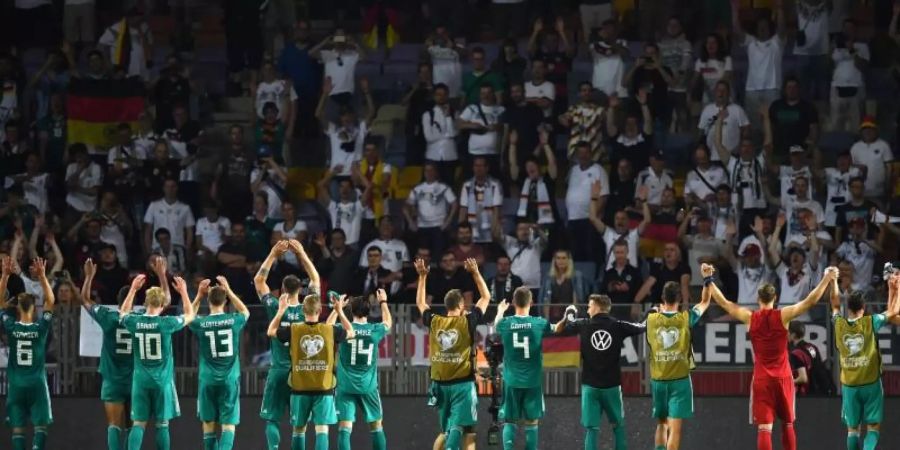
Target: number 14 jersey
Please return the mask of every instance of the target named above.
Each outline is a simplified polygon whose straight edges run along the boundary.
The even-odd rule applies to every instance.
[[[503,381],[508,386],[518,388],[541,387],[543,378],[543,359],[542,342],[544,337],[552,332],[549,322],[545,319],[538,317],[516,315],[503,318],[498,324],[496,331],[501,337],[504,350],[503,367]]]
[[[248,319],[241,313],[220,313],[196,318],[188,327],[198,338],[200,351],[199,366],[199,379],[206,384],[224,384],[240,378],[240,369],[239,346],[241,333]]]
[[[378,378],[377,365],[379,344],[388,331],[385,325],[381,323],[352,323],[355,334],[355,338],[339,344],[339,361],[337,369],[337,390],[343,393],[354,394],[363,394],[378,390]]]

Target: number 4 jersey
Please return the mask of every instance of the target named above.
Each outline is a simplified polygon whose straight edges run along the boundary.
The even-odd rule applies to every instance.
[[[122,325],[133,335],[134,373],[133,383],[137,385],[148,383],[153,383],[159,386],[169,386],[174,384],[174,365],[171,335],[185,327],[184,316],[150,316],[131,313],[126,315],[122,319]]]
[[[239,313],[220,313],[197,318],[189,325],[189,329],[198,337],[200,351],[199,378],[205,384],[221,384],[238,379],[240,375],[240,369],[239,346],[241,333],[247,322],[247,317]]]
[[[378,389],[378,377],[377,366],[379,342],[384,338],[388,331],[384,324],[380,323],[352,323],[356,338],[344,342],[339,345],[339,362],[337,370],[337,388],[341,393],[358,394],[369,393]]]
[[[526,316],[511,316],[503,318],[498,324],[496,331],[501,337],[504,349],[504,370],[503,375],[504,383],[511,387],[520,388],[541,387],[543,379],[543,359],[542,342],[544,337],[552,332],[549,323],[545,318]]]
[[[126,384],[130,386],[133,373],[134,359],[132,353],[132,339],[131,335],[120,322],[120,316],[117,310],[94,304],[87,311],[100,327],[103,334],[103,339],[99,367],[99,372],[105,381],[117,384]]]
[[[17,322],[15,317],[4,312],[0,316],[9,347],[9,358],[7,370],[8,384],[12,386],[29,386],[41,383],[46,383],[45,358],[47,337],[49,333],[53,316],[51,312],[43,312],[35,322],[29,323]]]

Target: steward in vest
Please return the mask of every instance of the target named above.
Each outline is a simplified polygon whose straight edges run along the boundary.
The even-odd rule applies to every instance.
[[[655,450],[674,450],[680,447],[682,420],[694,417],[692,384],[689,372],[695,367],[691,343],[691,330],[698,322],[709,306],[710,296],[706,289],[701,293],[701,302],[689,310],[679,312],[680,296],[680,285],[676,282],[668,282],[663,286],[660,310],[649,314],[647,318],[647,332],[646,336],[650,351],[649,356],[649,363],[651,375],[652,415],[658,421],[655,434]]]
[[[439,315],[432,312],[427,301],[426,286],[429,267],[419,258],[415,262],[418,279],[416,303],[425,325],[429,327],[430,345],[431,386],[428,404],[437,408],[442,432],[436,439],[434,447],[449,450],[460,450],[463,446],[463,434],[465,434],[465,447],[474,446],[477,417],[477,392],[475,384],[475,328],[482,322],[483,316],[490,302],[490,293],[474,259],[468,258],[463,266],[472,276],[478,289],[480,298],[471,311],[467,313],[462,294],[458,289],[451,289],[444,297],[445,315]]]
[[[354,332],[351,324],[344,314],[345,298],[342,297],[335,301],[334,307],[343,327],[338,327],[329,322],[319,323],[322,307],[319,295],[307,295],[303,301],[304,322],[281,327],[282,316],[288,308],[288,295],[282,295],[279,299],[279,307],[268,328],[267,335],[289,343],[291,364],[288,384],[291,389],[291,422],[293,427],[292,448],[305,448],[305,438],[306,424],[312,422],[315,426],[317,443],[316,448],[327,449],[329,426],[337,423],[337,419],[334,399],[335,377],[335,349],[338,344],[354,337]]]
[[[879,329],[887,323],[899,323],[900,303],[897,298],[900,287],[900,274],[893,274],[888,281],[889,290],[887,310],[882,314],[865,315],[865,301],[863,293],[858,291],[851,293],[847,301],[847,317],[841,315],[841,296],[837,281],[833,283],[831,295],[832,318],[834,325],[834,341],[837,348],[841,369],[840,379],[842,390],[842,418],[848,429],[847,442],[847,449],[859,450],[861,423],[867,424],[863,447],[866,450],[874,450],[878,443],[883,412],[884,395],[881,378],[882,364],[877,335]]]

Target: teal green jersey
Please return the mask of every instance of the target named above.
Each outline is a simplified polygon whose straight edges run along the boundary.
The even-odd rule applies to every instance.
[[[339,344],[339,361],[337,369],[337,388],[341,393],[361,394],[378,390],[378,374],[377,367],[379,342],[384,338],[388,331],[384,324],[378,323],[352,323],[355,334],[355,338]],[[336,327],[342,327],[339,323]]]
[[[542,342],[544,337],[552,332],[549,322],[545,318],[526,316],[510,316],[504,318],[498,323],[496,332],[501,336],[504,349],[503,374],[504,383],[511,387],[521,388],[538,387],[542,385],[543,375],[543,359]]]
[[[133,382],[138,384],[153,383],[161,387],[168,386],[174,383],[174,362],[171,335],[185,327],[184,316],[153,316],[133,314],[127,314],[122,319],[122,324],[132,335],[134,367],[134,375]]]
[[[99,372],[105,380],[114,383],[131,384],[134,362],[132,351],[132,336],[121,323],[119,311],[95,304],[86,310],[98,324],[102,331],[103,337],[100,359]]]
[[[17,322],[15,316],[2,312],[0,316],[9,349],[9,354],[7,370],[7,377],[9,386],[30,386],[40,383],[46,383],[45,361],[47,337],[50,331],[53,316],[52,312],[43,312],[35,322],[31,323]]]
[[[291,362],[290,363],[289,343],[282,342],[275,338],[270,339],[271,351],[271,367],[277,369],[290,370]],[[304,316],[301,305],[289,306],[282,317],[281,327],[288,327],[293,323],[300,323],[304,322]],[[274,318],[278,310],[278,298],[271,293],[266,295],[262,298],[262,302],[265,307],[269,322]]]
[[[199,378],[203,384],[224,384],[237,380],[240,376],[240,369],[239,346],[241,333],[247,322],[247,317],[239,313],[220,313],[196,318],[188,327],[198,338],[200,351]]]

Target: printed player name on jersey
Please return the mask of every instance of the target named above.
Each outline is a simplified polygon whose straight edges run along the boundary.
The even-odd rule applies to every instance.
[[[232,319],[220,319],[213,321],[205,321],[200,324],[201,328],[211,328],[227,326],[233,326],[235,321]]]
[[[529,323],[515,323],[510,325],[510,330],[512,330],[531,329],[533,324]]]
[[[854,357],[842,358],[842,367],[846,369],[861,368],[869,366],[870,362],[870,358],[867,356],[862,356],[858,357]]]
[[[13,331],[12,334],[14,338],[19,339],[39,339],[39,332],[35,331]]]
[[[659,351],[654,353],[654,360],[658,362],[665,362],[678,361],[686,359],[685,355],[681,352],[677,351]]]
[[[355,329],[355,334],[357,337],[362,336],[370,336],[372,335],[372,331],[367,329]]]
[[[143,330],[154,330],[159,328],[159,324],[154,322],[155,323],[149,323],[140,322],[136,323],[136,329]]]
[[[432,362],[443,363],[448,363],[457,364],[462,363],[463,359],[460,353],[452,353],[438,352],[431,357]]]
[[[326,371],[330,369],[326,361],[318,360],[302,360],[297,362],[295,366],[295,371],[301,371],[299,372],[308,371],[317,372]]]

